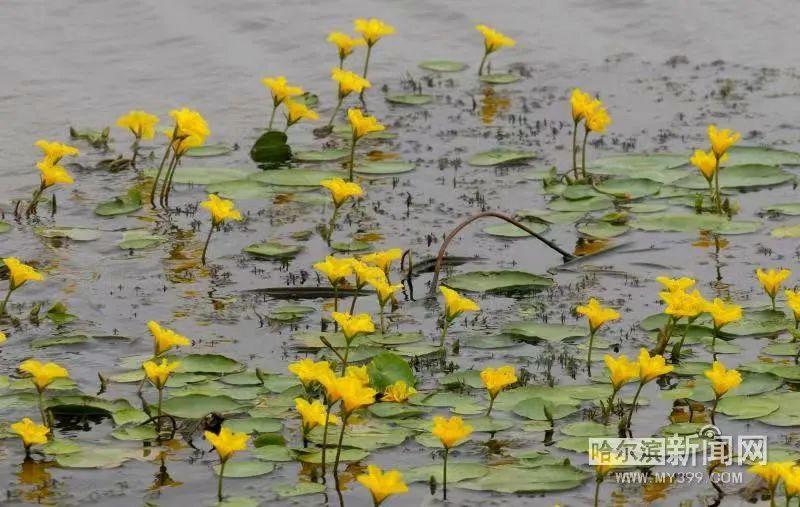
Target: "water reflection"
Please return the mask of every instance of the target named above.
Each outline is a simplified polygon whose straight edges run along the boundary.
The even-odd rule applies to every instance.
[[[169,475],[166,464],[166,460],[168,455],[168,451],[163,451],[159,453],[159,461],[160,465],[158,470],[154,477],[155,479],[149,490],[157,493],[161,488],[168,487],[175,487],[180,486],[184,483],[175,480]]]
[[[481,121],[487,125],[491,125],[496,117],[510,108],[511,102],[507,94],[496,92],[494,88],[488,87],[483,90],[484,95],[481,100],[480,115]]]
[[[16,475],[19,488],[19,497],[27,502],[45,505],[56,505],[57,501],[53,498],[56,493],[57,483],[47,469],[54,466],[56,462],[38,462],[32,459],[28,458],[20,466]]]

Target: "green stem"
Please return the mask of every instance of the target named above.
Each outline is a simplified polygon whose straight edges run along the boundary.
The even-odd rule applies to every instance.
[[[132,155],[130,163],[131,167],[135,169],[135,164],[138,154],[140,141],[140,137],[136,135],[132,148]]]
[[[675,344],[673,348],[671,361],[674,363],[680,363],[680,359],[682,348],[688,333],[688,330],[692,323],[694,319],[688,319],[683,333],[679,342]]]
[[[445,447],[444,459],[443,468],[443,499],[447,501],[447,467],[449,452],[449,448]]]
[[[359,296],[359,292],[360,288],[357,284],[356,287],[355,292],[351,303],[349,312],[352,316],[354,313],[356,302]]]
[[[31,201],[25,212],[26,217],[29,217],[32,213],[36,211],[39,199],[40,199],[42,194],[45,189],[43,182],[39,188],[33,196]]]
[[[168,173],[168,177],[165,180],[165,184],[162,188],[162,205],[167,208],[169,204],[169,199],[171,192],[174,175],[176,171],[181,155],[175,153]]]
[[[721,200],[720,186],[719,177],[719,164],[720,160],[718,156],[714,158],[716,159],[714,176],[715,184],[716,208],[717,215],[722,213]]]
[[[353,182],[354,161],[355,151],[357,140],[354,133],[352,140],[350,149],[349,168],[349,180],[347,181]]]
[[[204,246],[202,253],[201,259],[202,265],[206,265],[206,254],[214,228],[215,224],[214,225],[212,221],[212,224],[209,230]]]
[[[714,326],[712,338],[712,354],[716,354],[715,349],[715,345],[717,337],[719,333],[719,328],[716,326]]]
[[[331,218],[329,222],[326,241],[327,245],[330,246],[333,232],[335,227],[335,224],[338,212],[339,206],[334,205],[334,210],[332,214]]]
[[[38,391],[38,403],[40,412],[40,416],[42,420],[42,424],[47,427],[50,427],[48,419],[44,408],[43,391]]]
[[[350,348],[350,341],[346,339],[346,345],[344,355],[342,359],[342,363],[341,374],[343,377],[345,374],[348,363],[349,352]]]
[[[342,105],[344,97],[341,93],[341,91],[340,91],[338,92],[337,92],[339,97],[338,100],[337,104],[329,120],[328,125],[329,126],[331,126]]]
[[[587,368],[591,369],[591,359],[593,347],[593,343],[596,332],[596,329],[590,329],[590,337],[588,350],[587,355]]]
[[[637,407],[638,399],[643,388],[645,384],[641,381],[638,387],[633,400],[633,404],[630,411],[625,428],[629,429],[631,425],[633,414]]]
[[[222,490],[224,473],[226,463],[226,459],[221,462],[220,475],[219,473],[218,484],[217,493],[218,501],[220,501],[221,502],[223,498],[222,494]]]
[[[577,152],[578,148],[577,143],[577,134],[578,126],[581,118],[574,120],[572,147],[573,148],[572,153],[573,170],[573,174],[576,180],[578,179],[577,158]]]
[[[328,428],[330,420],[330,414],[333,404],[328,402],[326,405],[326,412],[325,425],[323,431],[322,451],[321,460],[322,472],[323,484],[325,480],[326,470],[326,454],[328,434]],[[327,401],[327,396],[325,397],[326,401]]]
[[[269,131],[271,131],[278,106],[279,105],[273,102],[273,107],[267,129]]]
[[[363,72],[363,78],[367,80],[367,76],[371,52],[372,44],[368,44],[366,54]],[[359,97],[362,102],[364,97],[365,87],[360,93]]]
[[[586,167],[586,148],[588,137],[590,130],[586,127],[584,137],[582,145],[582,150],[581,154],[582,158],[582,176],[585,180],[587,178]]]
[[[334,463],[333,474],[335,479],[335,483],[337,488],[339,487],[338,472],[338,466],[340,459],[341,452],[346,423],[348,416],[344,411],[343,407],[342,413],[341,420],[342,425],[337,445],[337,450]]]
[[[718,403],[720,398],[719,396],[715,396],[715,399],[712,408],[711,412],[711,416],[710,416],[712,424],[716,425],[715,420],[715,415]]]
[[[774,507],[776,506],[775,499],[776,491],[776,487],[772,487],[770,490],[770,507]]]
[[[480,63],[478,71],[479,76],[483,75],[483,71],[485,63],[490,52],[486,51],[485,51]]]
[[[158,183],[160,179],[164,166],[169,155],[172,150],[174,139],[177,134],[178,126],[177,128],[177,124],[173,131],[173,133],[170,141],[168,144],[158,170],[151,190],[150,199],[151,206],[155,207],[155,194],[157,190]]]
[[[380,324],[381,334],[385,334],[384,313],[384,305],[381,305],[380,308],[379,312],[380,320]]]
[[[0,305],[0,317],[1,317],[7,314],[6,313],[7,304],[13,291],[9,285],[9,288],[5,296],[5,297]]]
[[[446,333],[450,323],[450,321],[445,318],[444,325],[443,323],[442,335],[441,333],[439,348],[444,348],[445,343]]]
[[[493,406],[495,400],[495,396],[491,396],[490,394],[490,401],[486,414],[487,417],[490,416],[491,412],[492,412]]]
[[[157,414],[156,425],[156,432],[158,436],[160,436],[161,428],[162,404],[163,400],[163,388],[159,388],[158,391]]]
[[[598,507],[599,503],[599,497],[600,487],[602,483],[602,480],[596,480],[596,485],[594,495],[593,507]]]

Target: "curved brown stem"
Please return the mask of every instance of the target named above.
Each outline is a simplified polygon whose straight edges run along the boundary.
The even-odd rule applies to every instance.
[[[490,212],[481,213],[469,218],[460,224],[448,234],[441,246],[437,255],[433,280],[431,286],[431,294],[434,294],[438,286],[439,273],[441,269],[441,265],[447,248],[449,244],[461,230],[471,223],[479,219],[487,217],[495,217],[510,223],[523,230],[560,254],[565,262],[569,261],[577,257],[565,251],[549,240],[543,237],[518,221],[506,215],[496,212]]]

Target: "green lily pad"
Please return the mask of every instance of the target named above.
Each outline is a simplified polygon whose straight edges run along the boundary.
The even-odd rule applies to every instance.
[[[244,248],[243,251],[245,252],[259,257],[271,259],[278,258],[286,258],[293,257],[301,251],[303,247],[294,245],[286,245],[273,241],[268,241],[268,242],[256,244],[252,244]]]
[[[228,181],[245,179],[248,175],[253,174],[253,171],[243,169],[224,167],[185,167],[181,166],[174,172],[173,183],[200,185],[206,185]],[[155,177],[157,173],[157,169],[149,169],[145,171],[145,176]]]
[[[251,179],[240,179],[210,184],[207,187],[207,192],[216,194],[223,198],[238,200],[259,200],[272,199],[280,190],[276,187],[267,185]]]
[[[481,379],[479,370],[465,370],[463,371],[458,371],[445,375],[438,379],[439,383],[445,386],[468,386],[476,389],[480,389],[484,387],[483,381]]]
[[[767,425],[787,427],[800,425],[800,393],[796,392],[788,392],[784,393],[765,395],[761,398],[767,398],[778,402],[779,406],[778,410],[758,419]]]
[[[484,227],[483,232],[490,235],[505,238],[529,238],[533,237],[529,233],[510,223],[501,224]],[[547,225],[540,222],[532,221],[522,221],[521,223],[538,234],[545,232],[548,228]]]
[[[433,96],[425,94],[402,94],[398,95],[389,95],[385,97],[387,101],[393,104],[417,106],[427,104],[433,101]]]
[[[229,396],[220,395],[216,396],[208,396],[197,394],[192,394],[184,396],[166,398],[162,404],[162,408],[165,413],[178,417],[196,419],[200,419],[211,412],[218,412],[223,414],[239,412],[243,409],[243,405]]]
[[[77,468],[84,469],[88,468],[101,469],[116,468],[131,459],[140,459],[142,456],[142,449],[120,448],[116,448],[105,446],[92,446],[82,445],[80,451],[66,454],[59,454],[56,458],[56,463],[63,468]]]
[[[233,148],[223,144],[218,144],[214,145],[208,145],[193,147],[186,150],[183,156],[193,158],[202,158],[215,157],[227,155],[233,152]]]
[[[613,194],[616,196],[624,196],[628,199],[638,199],[658,193],[663,185],[650,179],[636,178],[616,178],[603,181],[595,186],[598,190],[606,194]]]
[[[123,232],[122,240],[118,243],[118,247],[124,250],[133,250],[153,248],[167,241],[165,237],[153,233],[147,229],[133,229]]]
[[[767,205],[761,208],[763,211],[768,212],[779,214],[794,216],[800,215],[800,205],[799,201],[794,203],[783,203]]]
[[[317,308],[313,307],[300,305],[286,305],[275,308],[268,317],[273,320],[288,322],[297,320],[302,318],[306,315],[315,312]]]
[[[765,165],[737,165],[724,168],[720,172],[720,188],[752,188],[778,185],[793,180],[795,176],[778,167]],[[696,190],[708,190],[708,184],[704,177],[698,172],[677,180],[673,184],[678,187]]]
[[[380,392],[397,381],[404,381],[407,386],[413,387],[416,383],[416,379],[412,370],[407,361],[398,355],[390,352],[384,352],[374,357],[367,366],[371,386]]]
[[[512,347],[520,345],[520,340],[512,336],[505,334],[495,334],[491,335],[473,335],[460,338],[460,343],[461,347],[481,349],[496,349]]]
[[[8,223],[4,221],[0,221],[0,234],[9,232],[12,228],[11,224]]]
[[[764,147],[748,146],[734,146],[727,151],[729,158],[726,165],[747,165],[756,164],[772,166],[775,165],[800,165],[800,153]]]
[[[721,399],[717,407],[718,411],[735,419],[752,419],[764,417],[778,410],[780,405],[775,399],[763,397],[737,396],[729,396]]]
[[[279,420],[265,417],[253,417],[241,419],[228,419],[223,423],[223,427],[227,427],[233,432],[256,433],[270,433],[281,432],[283,425]]]
[[[511,84],[516,82],[520,80],[521,76],[517,74],[486,74],[479,76],[479,81],[489,84]]]
[[[321,181],[326,179],[346,177],[346,173],[338,170],[330,170],[326,171],[322,170],[302,169],[283,169],[264,171],[252,175],[249,179],[269,185],[280,186],[315,187],[319,186]]]
[[[454,275],[443,280],[442,284],[452,289],[469,292],[512,292],[536,290],[552,286],[554,280],[535,274],[521,271],[507,270],[505,271],[477,271]]]
[[[411,406],[401,403],[388,402],[386,403],[378,403],[371,405],[368,409],[368,411],[377,417],[382,418],[401,419],[406,418],[417,417],[426,414],[428,411],[415,406]]]
[[[583,421],[579,422],[571,423],[559,428],[562,434],[569,436],[578,437],[593,437],[616,436],[615,428],[610,425],[605,425],[590,421]]]
[[[102,237],[102,232],[96,229],[73,227],[57,227],[36,227],[34,230],[37,235],[46,238],[67,238],[76,241],[92,241]]]
[[[415,164],[404,161],[372,161],[359,164],[354,167],[354,172],[359,174],[374,175],[390,175],[406,173],[412,171],[416,168]]]
[[[458,462],[448,462],[447,475],[448,484],[454,484],[461,481],[480,478],[490,472],[488,467],[480,463]],[[403,480],[408,484],[416,482],[429,482],[432,476],[436,484],[441,484],[443,480],[443,468],[441,464],[431,464],[410,469],[402,472]]]
[[[521,401],[514,406],[513,411],[516,414],[529,419],[543,421],[551,419],[560,419],[571,415],[579,410],[578,406],[563,404],[554,404],[553,402],[540,398],[529,398]]]
[[[347,242],[344,241],[332,242],[330,246],[335,251],[344,253],[351,252],[362,252],[370,250],[373,247],[370,243],[362,241],[355,240]]]
[[[275,131],[267,131],[258,138],[250,150],[250,156],[253,161],[260,164],[270,164],[283,162],[290,159],[292,155],[291,147],[286,143],[287,137],[286,133]]]
[[[54,438],[46,443],[42,448],[42,451],[49,455],[59,455],[75,453],[81,451],[81,446],[73,441],[62,438]]]
[[[721,332],[723,336],[758,336],[773,335],[784,331],[793,326],[794,322],[787,318],[785,314],[780,311],[764,310],[758,311],[745,311],[742,320],[728,325],[723,328]]]
[[[561,465],[548,465],[532,468],[523,468],[505,465],[490,467],[487,474],[479,478],[456,483],[455,487],[478,491],[491,491],[510,494],[515,493],[528,493],[562,491],[578,488],[591,475],[568,464]]]
[[[235,360],[219,354],[190,354],[180,359],[181,364],[178,371],[192,373],[207,373],[224,374],[235,373],[244,370],[245,366]]]
[[[752,221],[732,221],[724,217],[716,215],[676,214],[659,214],[635,218],[629,225],[640,230],[651,231],[686,232],[709,231],[724,234],[745,234],[757,231],[761,226],[760,222]]]
[[[504,164],[519,164],[534,158],[538,155],[532,151],[528,151],[504,149],[499,148],[488,151],[478,153],[471,156],[468,160],[469,164],[475,166],[494,166]]]
[[[435,72],[459,72],[464,70],[468,67],[465,63],[456,61],[446,60],[431,60],[427,61],[419,62],[419,67],[423,69]]]
[[[514,321],[505,324],[502,328],[503,333],[521,337],[541,339],[552,342],[558,342],[573,338],[582,338],[587,336],[589,331],[584,327],[553,324],[549,324],[527,321]]]
[[[273,486],[272,490],[280,497],[284,498],[324,493],[326,489],[325,484],[305,481],[300,481],[295,484],[281,484]]]
[[[591,222],[578,225],[576,228],[581,234],[595,238],[602,239],[610,239],[622,235],[631,229],[626,225],[617,225],[606,222],[600,221],[598,222]]]
[[[89,337],[85,335],[73,335],[71,336],[60,336],[56,337],[35,339],[30,342],[30,347],[35,349],[42,348],[46,348],[54,346],[77,345],[86,343],[89,341]]]
[[[100,203],[95,208],[95,214],[102,216],[114,216],[130,214],[142,208],[141,193],[137,190],[133,190],[123,196],[118,196],[111,200]]]
[[[155,440],[157,436],[154,426],[147,424],[149,425],[138,425],[122,426],[114,429],[111,433],[112,436],[120,440],[137,441]]]
[[[516,216],[523,219],[528,218],[551,224],[555,224],[562,225],[576,222],[585,216],[587,212],[581,211],[565,211],[561,212],[557,211],[529,209],[527,210],[521,210],[516,212]]]
[[[547,204],[548,208],[554,211],[569,212],[584,212],[599,211],[613,207],[613,200],[606,195],[599,196],[576,200],[570,200],[562,198],[558,198],[551,201]]]
[[[681,154],[670,154],[659,153],[655,154],[632,154],[618,155],[600,158],[594,161],[589,170],[594,174],[617,176],[622,175],[630,177],[640,177],[640,172],[662,172],[667,169],[671,169],[687,165],[689,161],[689,156]]]
[[[294,159],[299,162],[332,162],[341,160],[347,158],[349,155],[349,150],[345,149],[323,149],[325,150],[313,151],[299,151],[294,153]]]
[[[129,408],[116,411],[112,413],[114,423],[120,426],[128,424],[140,424],[148,420],[149,416],[144,411],[133,408]]]
[[[342,462],[353,462],[360,461],[369,455],[368,451],[361,449],[354,449],[343,449],[341,453],[340,460]],[[321,464],[321,452],[318,450],[314,450],[309,452],[305,452],[298,455],[298,460],[306,463]],[[326,459],[332,459],[330,449],[327,453]]]
[[[268,474],[274,471],[275,467],[274,463],[258,460],[247,460],[239,461],[233,460],[227,462],[224,472],[224,477],[229,478],[244,478],[255,477]],[[220,476],[221,465],[216,465],[213,467],[215,475]]]
[[[653,213],[662,211],[668,208],[668,206],[663,204],[648,203],[644,202],[642,203],[634,203],[624,204],[624,208],[626,208],[629,212],[634,213]]]
[[[777,238],[796,238],[800,237],[800,224],[794,224],[796,225],[784,226],[775,228],[770,231],[770,235]]]
[[[266,461],[281,462],[287,462],[294,461],[294,458],[287,447],[284,445],[279,445],[271,444],[269,445],[263,445],[253,450],[252,453],[253,457]],[[258,445],[257,441],[254,445]]]

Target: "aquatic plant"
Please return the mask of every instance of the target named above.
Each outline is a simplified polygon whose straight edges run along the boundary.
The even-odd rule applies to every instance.
[[[732,369],[728,369],[724,364],[719,361],[713,361],[711,369],[704,371],[704,376],[710,380],[714,396],[714,401],[710,416],[712,424],[716,424],[715,419],[716,410],[720,399],[731,390],[740,385],[742,381],[742,377],[739,371]]]
[[[617,311],[609,307],[605,307],[595,298],[590,298],[587,304],[578,306],[575,311],[579,314],[586,316],[589,327],[590,338],[588,347],[587,358],[587,367],[591,370],[592,353],[595,335],[602,325],[610,321],[618,320],[621,316]]]
[[[331,70],[331,77],[337,84],[337,103],[329,120],[328,126],[332,125],[335,118],[341,108],[343,101],[352,93],[362,93],[365,89],[370,87],[371,83],[366,79],[350,71],[340,68],[335,68]]]
[[[140,145],[142,139],[149,140],[155,138],[155,125],[159,122],[159,118],[152,114],[139,110],[131,110],[126,114],[119,117],[116,122],[117,127],[128,129],[134,137],[134,141],[131,148],[132,154],[130,161],[130,166],[136,168],[136,161]]]
[[[202,250],[201,261],[204,266],[206,263],[206,255],[213,231],[218,228],[226,220],[230,220],[241,221],[243,217],[239,211],[235,209],[234,204],[231,200],[222,199],[214,194],[208,194],[208,200],[200,203],[200,206],[208,210],[211,216],[211,225]]]
[[[28,359],[19,365],[18,369],[23,372],[29,374],[38,394],[38,402],[42,423],[49,428],[51,425],[45,408],[43,396],[45,390],[57,379],[70,377],[67,369],[53,362],[45,363],[32,359]]]
[[[635,393],[627,420],[624,427],[626,429],[630,428],[634,412],[637,410],[638,400],[642,390],[646,384],[670,372],[675,368],[671,365],[667,365],[664,357],[660,355],[651,356],[649,352],[646,348],[641,348],[637,359],[638,365],[638,370],[639,384]]]
[[[43,151],[43,159],[35,165],[40,171],[40,186],[33,194],[31,201],[26,209],[25,213],[26,217],[36,212],[39,201],[44,191],[49,188],[57,184],[71,184],[75,181],[65,168],[58,164],[64,156],[76,156],[80,153],[77,148],[64,144],[56,142],[50,142],[43,140],[39,140],[34,144]]]
[[[506,365],[498,368],[486,368],[480,372],[480,377],[489,394],[490,402],[486,414],[488,417],[491,413],[495,399],[502,389],[518,381],[514,367],[510,365]]]
[[[470,299],[460,295],[459,293],[445,286],[440,286],[439,289],[444,299],[445,305],[445,312],[442,324],[442,331],[440,339],[439,348],[444,348],[447,331],[451,323],[459,316],[465,312],[475,312],[480,311],[479,305]]]
[[[153,361],[147,361],[142,364],[146,379],[156,388],[158,393],[157,410],[157,414],[155,420],[156,432],[160,433],[161,428],[163,397],[164,388],[169,378],[175,370],[181,366],[181,361],[176,361],[168,362],[166,358],[162,358],[160,364]]]
[[[294,86],[290,86],[285,76],[279,76],[274,78],[270,77],[263,78],[261,82],[270,91],[272,102],[272,108],[267,128],[268,131],[272,130],[276,112],[281,104],[293,97],[302,95],[304,92],[301,87]]]
[[[434,436],[438,438],[444,448],[443,469],[443,480],[442,484],[444,501],[447,499],[447,473],[449,452],[451,448],[465,440],[471,435],[473,430],[472,426],[464,423],[463,419],[459,416],[453,416],[448,419],[436,415],[433,419],[433,425],[431,432]]]
[[[391,470],[384,472],[380,467],[373,465],[368,465],[366,474],[362,474],[356,477],[357,481],[370,491],[373,501],[373,507],[379,507],[389,496],[401,494],[408,492],[408,487],[403,481],[401,473],[395,470]]]
[[[770,298],[773,312],[776,310],[776,303],[775,299],[782,283],[793,273],[787,269],[782,269],[778,270],[771,268],[768,271],[758,268],[756,272],[757,277],[765,292]]]
[[[334,207],[328,226],[326,237],[326,241],[330,245],[333,232],[335,228],[336,221],[339,210],[344,203],[349,199],[359,197],[363,195],[363,189],[359,184],[351,182],[347,182],[340,178],[333,178],[319,181],[321,186],[329,190]]]
[[[348,110],[348,118],[350,123],[352,135],[351,140],[349,158],[349,177],[348,181],[352,182],[355,162],[355,151],[358,141],[370,133],[383,131],[386,128],[373,116],[364,115],[361,109],[352,108]]]
[[[362,74],[363,79],[367,79],[368,70],[372,48],[381,38],[395,33],[394,27],[377,18],[360,18],[353,21],[354,30],[361,35],[367,47]],[[364,87],[359,91],[360,98],[363,102]]]
[[[484,53],[479,65],[478,72],[479,76],[483,75],[484,66],[489,55],[504,47],[513,47],[516,43],[513,39],[483,24],[479,24],[474,28],[484,36]]]
[[[218,434],[208,431],[203,432],[205,437],[215,448],[220,459],[220,464],[217,493],[218,502],[223,500],[223,481],[225,469],[227,462],[235,453],[246,449],[249,436],[245,433],[232,432],[229,428],[223,426]]]
[[[363,37],[361,38],[352,37],[346,33],[334,31],[329,34],[327,38],[327,41],[335,45],[337,49],[339,60],[339,69],[343,68],[344,61],[349,55],[353,53],[355,47],[366,45],[366,42]]]
[[[23,444],[25,451],[26,459],[30,459],[30,448],[34,445],[40,445],[48,442],[48,435],[51,429],[45,425],[40,425],[25,417],[20,421],[10,425],[10,431],[19,436]]]
[[[7,257],[2,259],[3,263],[9,270],[9,285],[5,296],[0,305],[0,317],[6,316],[7,305],[12,293],[28,281],[44,281],[44,276],[29,265],[23,263],[14,257]]]

